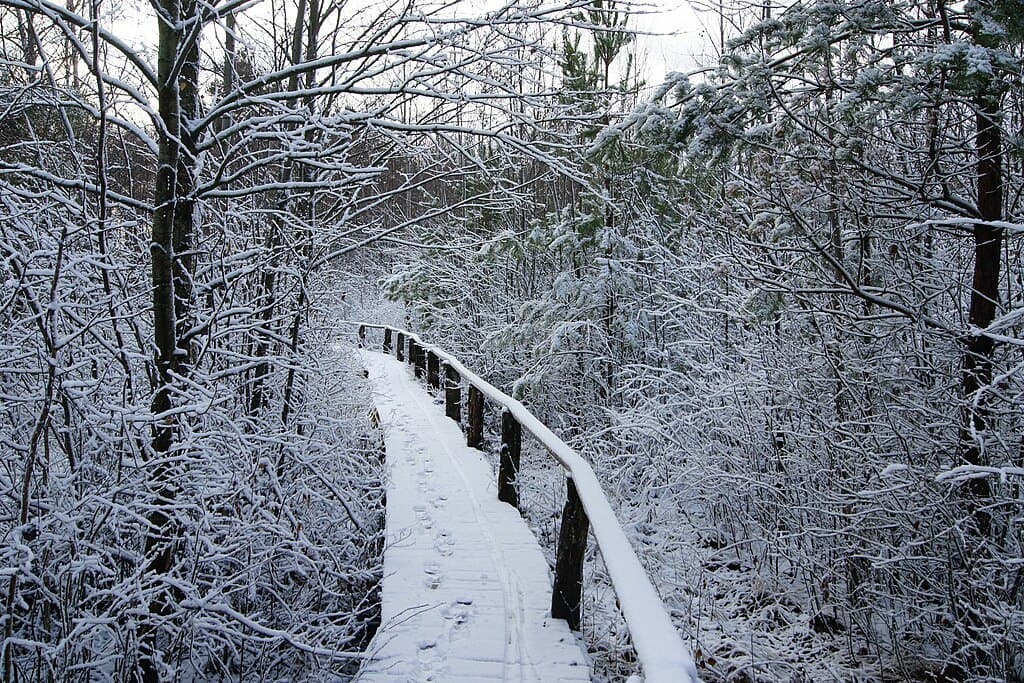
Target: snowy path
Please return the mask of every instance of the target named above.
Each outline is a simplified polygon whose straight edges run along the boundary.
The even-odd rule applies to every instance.
[[[359,352],[370,377],[385,439],[388,475],[382,616],[382,625],[370,648],[373,659],[362,669],[359,682],[454,681],[590,681],[583,649],[564,621],[549,618],[551,586],[548,566],[531,532],[514,508],[497,500],[493,472],[479,451],[466,447],[461,430],[414,380],[410,369],[392,357],[364,350]]]

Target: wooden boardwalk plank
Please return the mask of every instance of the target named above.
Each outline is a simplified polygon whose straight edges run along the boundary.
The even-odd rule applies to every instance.
[[[412,378],[412,372],[394,358],[362,349],[361,356],[374,390],[374,399],[384,431],[388,473],[382,616],[382,625],[370,649],[372,657],[360,672],[359,681],[590,681],[587,660],[577,638],[564,621],[549,617],[551,582],[549,568],[531,532],[513,507],[498,501],[494,474],[481,453],[465,446],[462,431]]]

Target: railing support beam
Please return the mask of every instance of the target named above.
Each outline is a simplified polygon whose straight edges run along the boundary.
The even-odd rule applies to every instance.
[[[475,386],[471,384],[469,388],[468,399],[468,422],[466,435],[467,439],[467,445],[472,448],[480,448],[482,444],[483,440],[484,397],[482,392]]]
[[[391,328],[385,328],[384,330],[383,349],[384,353],[388,354],[391,352],[392,344],[392,332]]]
[[[425,367],[424,349],[416,342],[410,339],[410,359],[414,367],[414,374],[416,378],[420,378],[424,375]]]
[[[405,361],[405,336],[402,332],[397,333],[396,350],[396,359],[399,361]]]
[[[461,397],[460,374],[450,365],[445,362],[445,376],[446,380],[445,393],[445,408],[446,416],[455,421],[461,424]]]
[[[521,426],[508,409],[502,411],[501,446],[500,450],[498,480],[498,499],[519,509],[518,473],[520,464],[521,446]]]
[[[583,565],[589,527],[589,521],[572,478],[566,476],[567,494],[562,516],[557,549],[551,611],[552,617],[565,619],[572,630],[576,631],[580,629],[582,610]]]
[[[429,388],[435,390],[440,387],[440,378],[439,357],[432,351],[426,351],[427,363],[427,383]]]

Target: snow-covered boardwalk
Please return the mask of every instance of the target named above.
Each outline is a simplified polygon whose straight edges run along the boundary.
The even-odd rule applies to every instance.
[[[391,356],[360,350],[371,384],[385,439],[388,477],[382,613],[382,625],[371,646],[369,660],[361,672],[359,681],[590,681],[584,651],[565,621],[550,618],[551,581],[547,564],[536,541],[514,507],[498,501],[492,470],[479,451],[466,447],[461,429],[414,379],[409,368]]]

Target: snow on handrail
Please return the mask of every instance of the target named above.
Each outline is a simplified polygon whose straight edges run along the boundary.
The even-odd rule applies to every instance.
[[[573,480],[614,587],[647,683],[699,683],[695,663],[671,621],[660,598],[617,519],[590,464],[529,412],[523,404],[498,389],[468,369],[457,359],[439,347],[423,342],[419,335],[390,325],[352,321],[339,321],[365,328],[389,330],[413,340],[424,349],[435,354],[492,401],[506,408],[524,429],[530,432],[562,466]]]

